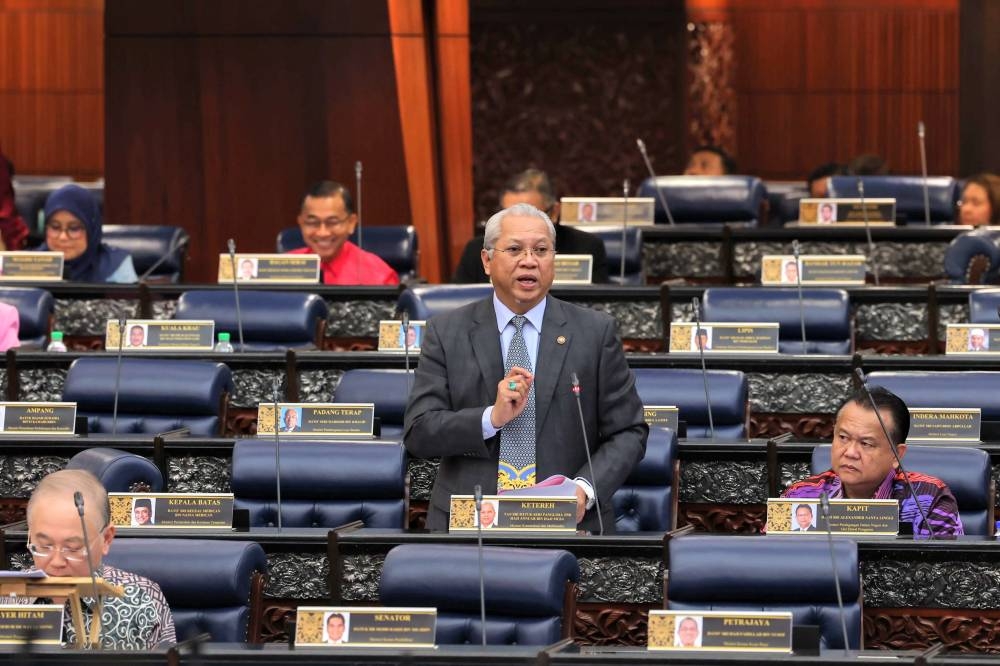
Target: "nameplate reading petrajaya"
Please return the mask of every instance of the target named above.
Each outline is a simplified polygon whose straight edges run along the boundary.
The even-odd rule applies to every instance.
[[[238,282],[252,284],[280,283],[285,284],[318,284],[320,279],[320,257],[314,254],[235,254],[235,273]],[[233,267],[233,257],[228,254],[219,254],[218,284],[232,284],[234,272]]]
[[[669,353],[698,354],[701,348],[706,355],[741,354],[778,354],[779,330],[779,323],[731,323],[703,322],[700,327],[693,323],[670,323]]]
[[[234,504],[234,494],[218,493],[109,493],[109,502],[111,510],[111,524],[119,528],[211,529],[232,528]]]
[[[663,610],[650,610],[648,621],[648,649],[669,651],[756,652],[790,653],[792,649],[792,613],[786,612],[675,611]]]
[[[831,499],[829,522],[821,512],[820,500],[816,498],[769,498],[767,505],[767,535],[809,534],[826,535],[828,528],[835,535],[897,536],[899,531],[899,503],[894,499],[879,500]]]
[[[405,331],[401,321],[395,320],[380,320],[379,325],[378,352],[387,352],[419,354],[420,349],[424,334],[426,322],[422,320],[410,320]]]
[[[766,255],[762,258],[761,269],[761,284],[768,286],[776,285],[783,286],[797,286],[800,282],[803,287],[823,285],[864,285],[866,280],[866,258],[862,255],[800,255],[798,262],[793,255]]]
[[[118,320],[107,320],[105,347],[106,351],[117,351],[120,345],[123,351],[131,353],[174,351],[212,351],[215,340],[215,322],[210,320],[125,320],[124,329],[120,328]],[[149,381],[155,381],[156,377],[151,377]],[[120,337],[123,331],[124,338]]]
[[[805,198],[799,201],[799,219],[796,224],[801,226],[824,225],[851,226],[865,226],[867,217],[867,224],[871,226],[894,226],[896,200],[891,198],[814,198]]]
[[[535,532],[576,533],[576,519],[577,501],[575,496],[488,495],[483,497],[480,512],[476,512],[474,497],[469,495],[451,495],[449,532],[476,532],[481,523],[483,531],[515,533]]]
[[[0,402],[0,435],[74,435],[77,404],[72,402]]]
[[[679,409],[675,406],[656,406],[644,405],[644,421],[650,426],[665,427],[677,431],[679,426]]]
[[[564,197],[560,199],[561,207],[561,223],[580,226],[595,225],[603,226],[614,225],[623,225],[627,220],[628,226],[649,226],[654,224],[655,200],[651,197],[631,197],[627,199],[620,197]]]
[[[1000,354],[1000,324],[948,324],[946,328],[946,354]]]
[[[299,606],[296,611],[296,625],[294,643],[296,647],[405,648],[434,648],[435,642],[437,612],[436,608],[418,607],[321,607]]]
[[[259,403],[258,409],[257,436],[274,436],[276,426],[280,437],[300,438],[335,437],[374,437],[374,403],[277,403],[278,413],[275,414],[275,403]]]
[[[982,416],[980,408],[909,408],[910,418],[910,428],[907,441],[971,443],[980,441]]]
[[[553,283],[566,285],[583,284],[591,284],[592,280],[593,256],[585,254],[556,254],[555,259]]]
[[[60,645],[62,636],[64,604],[46,604],[32,605],[0,604],[0,645],[24,644],[29,635],[33,644],[40,645]]]
[[[19,252],[0,252],[0,281],[59,281],[63,279],[63,272],[64,256],[62,252]]]

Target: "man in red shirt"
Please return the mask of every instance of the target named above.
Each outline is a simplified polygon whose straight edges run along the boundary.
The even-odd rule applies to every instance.
[[[321,260],[322,283],[326,284],[345,285],[396,285],[400,283],[397,272],[375,254],[363,250],[348,240],[358,224],[352,197],[346,187],[336,182],[322,181],[310,189],[304,197],[301,210],[297,220],[307,247],[292,250],[289,254],[318,254]]]

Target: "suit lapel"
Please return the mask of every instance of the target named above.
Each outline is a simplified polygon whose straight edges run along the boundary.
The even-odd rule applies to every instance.
[[[497,327],[496,316],[491,297],[481,301],[474,314],[475,322],[469,333],[474,357],[479,367],[485,387],[486,394],[485,398],[491,405],[496,398],[496,387],[504,375],[500,338]]]
[[[545,421],[569,347],[572,342],[572,335],[566,328],[566,319],[562,302],[549,296],[545,311],[539,343],[535,382],[536,436],[541,430],[541,426]]]

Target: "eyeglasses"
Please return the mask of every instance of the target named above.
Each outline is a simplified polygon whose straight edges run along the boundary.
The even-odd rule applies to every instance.
[[[513,259],[521,259],[525,257],[529,254],[533,255],[536,259],[543,260],[548,257],[554,255],[554,250],[548,247],[524,248],[517,246],[512,246],[507,248],[494,248],[494,250],[501,252]]]
[[[73,562],[81,562],[87,559],[87,546],[81,546],[77,547],[63,547],[57,550],[65,560]],[[35,556],[45,558],[51,557],[57,552],[55,547],[50,545],[46,546],[42,546],[32,543],[27,543],[27,549]]]
[[[301,223],[306,229],[313,230],[317,230],[321,227],[332,230],[341,227],[350,222],[349,218],[342,219],[336,218],[329,218],[325,220],[321,220],[312,218],[308,218]]]
[[[68,237],[72,239],[77,239],[85,235],[86,229],[84,225],[78,224],[71,224],[64,226],[60,224],[51,222],[45,224],[46,233],[51,235],[57,237],[65,232]]]

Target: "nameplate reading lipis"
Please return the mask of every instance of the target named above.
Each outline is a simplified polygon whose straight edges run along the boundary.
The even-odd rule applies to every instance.
[[[73,435],[75,431],[76,412],[77,404],[70,402],[0,402],[0,435]]]
[[[133,320],[126,320],[123,330],[119,325],[119,320],[107,320],[105,347],[106,351],[117,351],[120,344],[123,351],[131,353],[173,351],[212,351],[214,344],[215,322],[210,320]]]
[[[981,408],[909,408],[910,418],[910,428],[907,441],[979,442],[981,438]]]
[[[675,406],[654,406],[644,405],[644,421],[650,426],[665,427],[677,431],[679,426],[679,409]]]
[[[798,262],[793,255],[766,255],[762,258],[761,271],[761,284],[766,285],[797,286],[800,281],[803,286],[826,285],[864,285],[867,271],[866,258],[862,255],[800,255]]]
[[[378,352],[411,353],[419,353],[424,334],[426,321],[421,320],[412,320],[408,322],[407,330],[403,330],[402,322],[397,320],[381,320],[379,324]]]
[[[894,499],[876,500],[830,499],[829,529],[836,535],[854,535],[897,536],[899,529],[899,503]],[[819,498],[769,498],[767,508],[767,534],[813,534],[826,535],[828,523],[821,511]]]
[[[481,510],[477,515],[474,497],[469,495],[451,495],[449,532],[476,532],[481,519],[484,531],[513,533],[536,532],[576,533],[576,496],[516,496],[492,495],[483,497]]]
[[[227,529],[232,527],[234,501],[233,494],[213,493],[108,493],[111,512],[111,523],[119,528],[218,529]]]
[[[434,648],[437,613],[436,608],[420,607],[323,607],[299,606],[296,611],[296,628],[294,640],[295,647],[398,648]]]
[[[655,199],[651,197],[638,197],[626,199],[622,197],[564,197],[560,199],[561,223],[565,224],[585,226],[589,224],[606,225],[612,224],[619,225],[627,221],[628,226],[646,226],[654,224],[655,206]]]
[[[593,256],[584,254],[557,254],[555,258],[554,273],[554,284],[591,284],[592,278]]]
[[[671,611],[664,610],[650,610],[648,621],[648,650],[657,650],[767,652],[790,653],[792,649],[792,614],[788,612]]]
[[[703,322],[699,328],[695,323],[671,323],[669,353],[699,353],[699,345],[706,355],[714,354],[757,353],[773,354],[778,353],[779,323],[725,323]]]
[[[317,284],[320,279],[320,259],[318,255],[312,254],[235,254],[235,260],[237,281],[251,284],[258,283],[306,284]],[[228,284],[233,283],[233,258],[228,254],[219,254],[218,282]]]
[[[946,328],[946,354],[1000,354],[1000,324],[948,324]]]
[[[60,252],[0,252],[0,281],[58,281],[63,279],[63,271],[64,255]]]
[[[257,436],[274,436],[277,427],[279,437],[374,437],[374,403],[277,403],[278,413],[275,413],[275,403],[260,403],[258,407]]]
[[[871,226],[894,226],[896,200],[891,198],[815,198],[805,198],[800,200],[798,225],[811,225],[865,226],[866,221]]]
[[[0,604],[0,645],[24,644],[26,637],[30,635],[33,644],[56,645],[61,644],[64,605],[43,604],[30,605]]]

